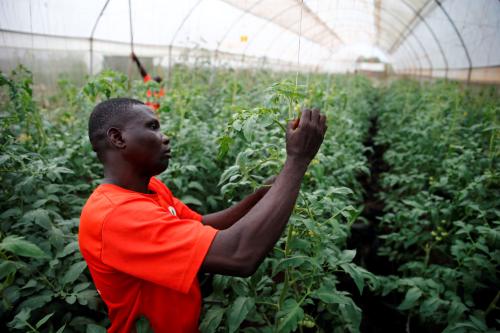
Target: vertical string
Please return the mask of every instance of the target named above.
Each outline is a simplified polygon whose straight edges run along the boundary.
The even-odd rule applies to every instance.
[[[32,69],[33,75],[35,71],[35,67],[34,48],[34,40],[33,29],[32,10],[32,1],[30,0],[29,2],[29,6],[30,24],[31,44],[31,57]]]
[[[133,35],[132,16],[131,4],[131,0],[128,1],[129,5],[129,13],[130,41],[130,45],[131,51],[133,54],[134,50]],[[128,88],[129,92],[131,88],[132,74],[132,61],[130,57],[129,56],[128,77]]]
[[[299,27],[299,35],[298,44],[297,63],[296,80],[295,84],[297,89],[298,83],[299,67],[300,63],[300,59],[301,41],[302,21],[303,10],[303,6],[304,2],[305,1],[301,0],[300,14]]]
[[[130,42],[131,50],[133,53],[134,49],[133,34],[132,16],[131,4],[131,0],[128,1],[129,5],[129,17],[130,35]]]

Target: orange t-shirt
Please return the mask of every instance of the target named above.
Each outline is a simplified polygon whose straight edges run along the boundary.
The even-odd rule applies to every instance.
[[[197,274],[217,231],[213,228],[200,223],[202,217],[173,196],[169,189],[160,181],[154,177],[150,179],[149,189],[155,194],[145,194],[128,190],[112,184],[103,184],[97,187],[89,198],[82,211],[79,230],[79,243],[82,254],[87,263],[96,288],[107,306],[111,325],[107,332],[131,332],[135,326],[135,321],[142,315],[147,317],[155,333],[198,332],[198,323],[201,307],[201,296]]]
[[[157,91],[152,92],[149,88],[146,94],[147,96],[147,101],[144,103],[154,110],[158,110],[160,106],[158,102],[159,99],[165,95],[165,92],[163,88],[159,88],[161,90]],[[151,77],[148,73],[143,79],[145,84],[153,79]]]

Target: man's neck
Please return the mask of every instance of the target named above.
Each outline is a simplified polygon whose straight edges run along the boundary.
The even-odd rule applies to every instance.
[[[147,176],[139,176],[136,174],[131,174],[128,172],[124,172],[120,170],[110,170],[105,168],[104,172],[104,176],[103,183],[112,184],[119,186],[128,190],[147,194],[151,193],[148,188],[149,183],[151,177]]]

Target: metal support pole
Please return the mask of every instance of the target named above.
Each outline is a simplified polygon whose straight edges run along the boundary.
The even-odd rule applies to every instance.
[[[468,68],[467,83],[469,83],[471,78],[472,64],[472,63],[469,52],[461,35],[457,28],[455,23],[443,6],[440,0],[435,0],[438,6],[443,12],[447,18],[449,23],[450,23],[458,37],[465,52],[467,58],[468,64]]]
[[[422,14],[422,12],[432,0],[429,1],[421,7],[418,11],[409,4],[406,0],[402,0],[402,3],[406,5],[415,15],[415,18],[419,18],[422,24],[424,24],[431,34],[438,47],[444,62],[445,66],[445,77],[447,80],[448,70],[448,60],[446,56],[439,40],[435,32]],[[417,25],[412,25],[410,32],[406,33],[406,35],[410,34],[414,30]],[[406,29],[401,33],[401,37],[399,39],[403,38],[407,29]],[[391,50],[394,46],[399,41],[395,41],[397,42],[391,46]]]
[[[203,0],[198,0],[191,8],[188,13],[183,19],[181,23],[174,34],[169,46],[169,66],[167,78],[167,82],[169,89],[171,86],[171,75],[172,67],[171,69],[172,63],[172,50],[173,44],[178,34],[187,20],[192,14],[193,12],[199,5]]]
[[[104,12],[110,1],[111,0],[106,0],[106,1],[100,12],[100,13],[98,16],[91,32],[89,42],[90,40],[90,73],[92,76],[93,72],[93,43],[95,31],[102,16]]]

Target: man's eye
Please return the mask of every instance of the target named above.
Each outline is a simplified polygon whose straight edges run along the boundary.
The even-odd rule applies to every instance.
[[[159,124],[155,123],[152,123],[148,126],[152,129],[157,129],[159,128]]]

